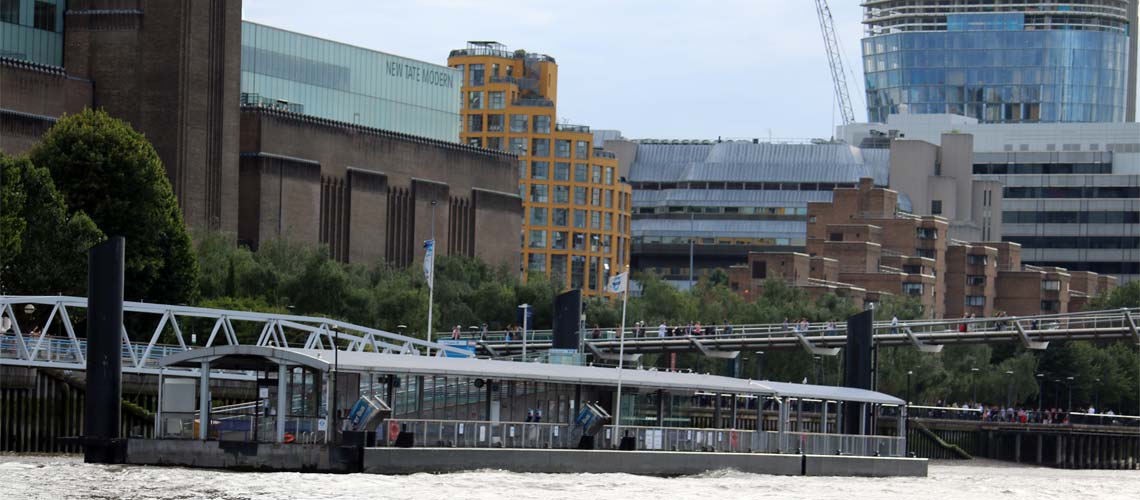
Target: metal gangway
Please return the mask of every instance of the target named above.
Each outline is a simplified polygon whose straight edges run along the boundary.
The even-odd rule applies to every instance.
[[[474,356],[470,351],[451,346],[329,318],[134,302],[124,302],[124,325],[122,335],[122,368],[124,373],[159,374],[159,358],[192,349],[222,345],[251,345],[287,348],[329,350],[333,350],[431,356]],[[81,297],[58,296],[0,296],[0,365],[8,365],[76,370],[84,370],[86,366],[87,341],[76,332],[75,323],[86,319],[87,298]],[[197,342],[197,333],[188,335],[184,326],[190,322],[204,322],[210,325],[203,342]],[[196,369],[162,368],[165,373],[182,370],[194,373]],[[247,374],[231,374],[239,378],[247,378]],[[256,340],[249,340],[256,333]]]

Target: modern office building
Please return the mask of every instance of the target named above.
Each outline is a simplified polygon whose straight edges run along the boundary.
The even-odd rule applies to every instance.
[[[869,122],[884,122],[891,114],[957,114],[972,117],[984,123],[1074,122],[1112,122],[1135,121],[1137,62],[1137,0],[1080,0],[1037,2],[1022,0],[863,0],[865,33],[862,49]]]
[[[511,51],[497,42],[470,42],[465,49],[452,50],[447,63],[462,75],[464,99],[462,141],[469,146],[509,152],[518,156],[519,193],[523,200],[522,262],[524,278],[537,273],[547,275],[563,287],[580,288],[587,295],[601,294],[609,277],[623,271],[629,262],[630,206],[630,186],[620,178],[615,154],[592,146],[593,137],[588,126],[557,123],[556,115],[558,67],[553,57],[519,50]]]
[[[241,95],[243,104],[268,106],[326,119],[451,142],[459,141],[460,79],[459,70],[250,22],[244,21],[241,28]]]
[[[423,254],[422,241],[430,238],[433,216],[439,255],[473,255],[491,263],[517,266],[520,203],[514,155],[459,144],[459,71],[448,68],[241,21],[241,1],[105,0],[37,1],[15,0],[0,2],[0,150],[15,154],[28,150],[61,115],[97,105],[146,134],[162,159],[188,225],[237,233],[240,242],[255,247],[272,238],[328,245],[333,256],[345,262],[408,264]]]
[[[1124,282],[1140,279],[1140,123],[981,124],[971,118],[947,115],[892,115],[885,124],[854,124],[841,128],[839,136],[856,145],[883,136],[894,136],[890,151],[908,143],[944,144],[947,137],[973,136],[972,180],[955,184],[960,196],[966,189],[972,192],[962,198],[975,201],[973,210],[989,210],[993,232],[981,240],[1020,242],[1024,264],[1042,267],[1061,267],[1071,272],[1086,271],[1115,276]],[[904,170],[892,169],[890,186],[905,193],[916,193],[913,187],[895,182],[909,176],[924,178],[934,173],[892,156],[892,164]],[[932,207],[915,204],[915,214],[929,214]],[[977,205],[976,200],[989,200],[989,205]],[[950,166],[942,165],[943,175],[948,175]],[[996,191],[996,183],[1002,186],[1000,197]],[[1000,225],[994,222],[1000,212]]]
[[[888,151],[880,149],[862,149],[839,143],[799,144],[764,143],[757,140],[724,141],[608,141],[605,146],[618,152],[619,165],[629,165],[629,180],[634,189],[632,232],[633,244],[632,269],[656,272],[680,288],[689,286],[691,256],[694,281],[716,269],[746,263],[750,252],[767,251],[800,252],[804,251],[809,202],[830,201],[835,188],[856,186],[861,177],[875,178],[877,185],[887,185]]]

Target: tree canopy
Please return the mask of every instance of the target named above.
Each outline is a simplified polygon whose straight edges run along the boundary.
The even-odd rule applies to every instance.
[[[72,213],[84,212],[104,234],[124,236],[127,240],[125,288],[125,299],[172,303],[186,303],[192,301],[197,291],[197,265],[187,231],[165,170],[156,152],[147,139],[125,122],[111,117],[103,111],[87,109],[78,114],[61,118],[29,152],[28,157],[34,166],[47,168]]]

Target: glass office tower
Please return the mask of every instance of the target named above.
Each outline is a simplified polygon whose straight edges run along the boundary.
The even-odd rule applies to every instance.
[[[1045,3],[1016,0],[996,0],[965,2],[938,0],[869,0],[864,2],[867,36],[863,40],[863,61],[869,122],[885,122],[888,115],[948,113],[965,115],[986,123],[1055,122],[1120,122],[1133,117],[1135,93],[1135,20],[1137,0],[1092,0]]]
[[[459,141],[461,73],[455,69],[332,41],[246,21],[242,23],[241,78],[241,96],[243,105],[260,105],[333,120],[452,142]]]
[[[59,67],[63,65],[63,19],[66,0],[0,0],[0,58],[15,59],[43,65]]]

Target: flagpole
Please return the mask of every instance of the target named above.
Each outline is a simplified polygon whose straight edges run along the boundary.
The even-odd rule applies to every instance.
[[[619,330],[619,358],[617,384],[617,398],[615,416],[615,432],[614,441],[620,444],[621,394],[622,396],[622,376],[624,360],[624,333],[626,318],[626,309],[628,294],[628,270],[622,279],[623,289],[623,298],[621,326]]]
[[[434,272],[435,228],[435,209],[437,204],[437,200],[431,200],[431,211],[430,256],[430,271],[428,276],[429,298],[427,324],[427,342],[433,342],[432,322],[434,291]],[[428,258],[425,254],[425,260]]]

